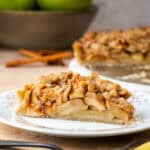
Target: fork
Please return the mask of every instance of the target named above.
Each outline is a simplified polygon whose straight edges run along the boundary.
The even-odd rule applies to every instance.
[[[32,142],[28,142],[16,141],[0,141],[0,149],[3,148],[18,147],[28,147],[32,148],[30,147],[39,148],[46,148],[52,150],[63,150],[63,149],[55,145],[43,143]]]
[[[137,140],[134,140],[132,141],[126,145],[121,148],[120,150],[129,150],[129,148],[130,148],[137,143]]]

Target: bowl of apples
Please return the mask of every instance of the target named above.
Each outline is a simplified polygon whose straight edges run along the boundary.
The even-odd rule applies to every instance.
[[[0,28],[0,46],[3,47],[11,48],[15,49],[19,48],[38,49],[63,49],[71,47],[72,42],[81,36],[85,32],[95,16],[97,11],[97,7],[92,4],[92,0],[14,0],[10,2],[10,0],[0,0],[0,21],[1,19]]]

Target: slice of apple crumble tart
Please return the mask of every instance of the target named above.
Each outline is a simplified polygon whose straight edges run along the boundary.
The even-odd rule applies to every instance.
[[[18,104],[17,113],[20,114],[33,117],[41,117],[56,118],[73,120],[88,121],[101,122],[112,123],[127,124],[134,120],[133,119],[134,108],[127,100],[131,95],[128,90],[124,89],[119,85],[106,80],[100,79],[98,75],[94,74],[94,73],[89,76],[82,76],[78,74],[75,74],[71,72],[66,72],[58,74],[51,74],[46,76],[42,76],[36,83],[25,85],[23,89],[17,92],[18,98]]]

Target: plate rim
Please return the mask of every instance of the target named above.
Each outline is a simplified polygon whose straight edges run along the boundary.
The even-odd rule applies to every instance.
[[[111,133],[107,133],[101,134],[101,133],[97,131],[97,133],[92,133],[92,130],[91,133],[85,133],[87,134],[80,132],[82,133],[76,132],[78,131],[74,132],[61,130],[57,131],[58,130],[53,131],[53,130],[47,128],[47,132],[46,130],[42,130],[42,126],[41,128],[37,128],[29,125],[30,126],[25,125],[21,126],[23,125],[14,122],[8,121],[3,118],[2,119],[0,115],[0,122],[9,126],[23,130],[27,131],[36,132],[34,133],[39,133],[43,134],[50,135],[58,137],[64,137],[81,138],[79,137],[87,138],[92,137],[90,138],[99,137],[107,137],[118,136],[132,134],[145,131],[148,130],[150,130],[150,127],[147,126],[145,127],[140,128],[140,127],[137,129],[135,128],[131,130],[127,130],[122,132],[114,132],[110,134]],[[39,129],[41,130],[36,130]]]

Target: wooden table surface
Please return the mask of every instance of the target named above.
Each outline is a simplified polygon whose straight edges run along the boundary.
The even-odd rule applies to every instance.
[[[19,129],[2,124],[0,124],[0,140],[15,140],[30,141],[43,142],[55,144],[62,147],[65,150],[121,150],[121,147],[125,145],[135,139],[137,139],[139,144],[147,141],[150,140],[150,130],[148,131],[143,132],[130,135],[113,137],[97,138],[74,138],[66,138],[54,137],[47,135],[36,133],[31,132]],[[52,72],[54,73],[67,70],[67,67],[49,66],[45,66],[39,63],[39,64],[15,68],[5,68],[3,63],[7,60],[13,59],[19,57],[15,51],[8,51],[0,50],[0,91],[3,91],[11,89],[15,89],[20,87],[25,83],[32,82],[30,81],[35,81],[38,76],[44,74],[50,73]]]

